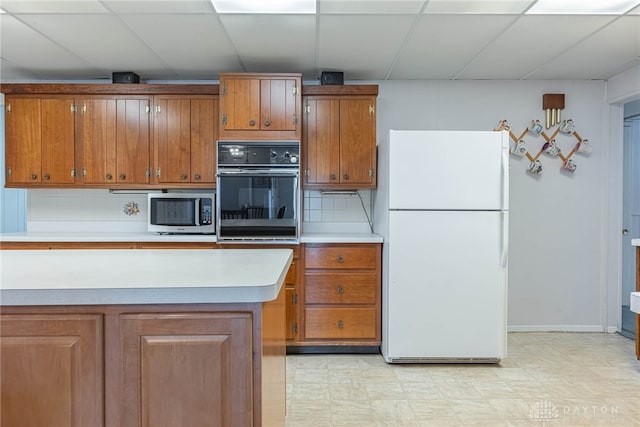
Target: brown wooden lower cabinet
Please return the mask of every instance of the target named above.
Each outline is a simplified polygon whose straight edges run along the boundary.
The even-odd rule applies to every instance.
[[[381,335],[381,244],[358,243],[354,244],[343,243],[327,244],[305,244],[303,249],[304,276],[301,288],[304,296],[303,320],[303,335],[300,341],[294,344],[301,346],[361,346],[376,347],[380,345]]]
[[[288,347],[320,346],[379,346],[381,337],[381,243],[336,243],[330,244],[310,243],[297,245],[239,244],[221,244],[213,242],[1,242],[1,249],[227,249],[284,247],[292,249],[294,258],[285,280],[286,321],[283,327]]]
[[[1,404],[0,413],[0,425],[4,427],[37,426],[67,426],[78,427],[103,425],[104,413],[103,321],[100,314],[33,314],[0,315],[0,362],[1,366],[0,385]]]
[[[122,357],[120,370],[122,379],[130,384],[122,388],[119,400],[120,415],[118,425],[123,427],[132,426],[248,426],[252,425],[252,318],[250,313],[144,313],[123,315],[120,319]],[[127,381],[132,378],[140,381]]]
[[[4,427],[43,426],[113,427],[238,426],[282,426],[285,418],[285,292],[283,287],[277,300],[266,303],[236,304],[4,307],[0,316],[1,402],[0,425]]]

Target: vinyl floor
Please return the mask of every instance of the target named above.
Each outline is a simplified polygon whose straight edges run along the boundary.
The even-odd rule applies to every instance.
[[[508,337],[508,357],[498,365],[387,365],[380,355],[287,355],[287,427],[352,427],[385,426],[391,427],[454,426],[602,426],[615,427],[640,426],[640,362],[636,359],[634,341],[617,334],[591,333],[510,333]]]

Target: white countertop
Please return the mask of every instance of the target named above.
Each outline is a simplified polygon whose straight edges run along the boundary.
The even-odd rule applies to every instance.
[[[630,296],[630,310],[635,313],[640,314],[640,292],[632,292]]]
[[[171,303],[250,303],[269,301],[276,299],[293,258],[292,249],[189,250],[155,250],[8,250],[0,251],[0,305],[162,304]]]
[[[107,233],[87,232],[79,233],[57,232],[17,232],[0,234],[0,242],[216,242],[216,236],[212,234],[161,234],[148,232],[120,233]]]
[[[383,240],[382,236],[368,232],[348,232],[344,233],[332,232],[309,232],[307,233],[303,233],[301,239],[301,243],[382,243]]]
[[[0,234],[0,242],[217,242],[216,235],[180,234],[169,235],[146,232],[128,233],[97,233],[93,232],[73,233],[21,232]],[[300,239],[300,243],[382,243],[382,237],[374,233],[357,231],[355,232],[304,232]]]

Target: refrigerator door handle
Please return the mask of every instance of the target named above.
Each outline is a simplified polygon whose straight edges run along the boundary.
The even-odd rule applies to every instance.
[[[502,160],[502,204],[501,209],[505,210],[508,209],[509,201],[509,157],[508,148],[506,149],[503,148],[501,152]]]
[[[502,211],[502,237],[501,260],[501,267],[505,270],[507,267],[508,260],[509,240],[509,215],[508,211]]]

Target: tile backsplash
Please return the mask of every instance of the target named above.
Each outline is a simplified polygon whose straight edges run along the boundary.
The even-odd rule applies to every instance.
[[[347,192],[339,194],[333,192],[311,191],[304,191],[303,200],[304,206],[303,210],[304,214],[303,222],[316,222],[363,223],[370,222],[372,207],[371,194],[371,190],[359,190],[356,192]]]
[[[39,189],[28,190],[27,231],[64,231],[71,226],[76,231],[100,231],[104,232],[147,231],[147,194],[134,192],[128,193],[112,193],[108,190],[94,189]]]
[[[96,189],[28,189],[27,230],[33,232],[143,232],[147,230],[147,192],[123,192],[113,193],[108,190]],[[369,224],[372,210],[372,193],[369,189],[337,194],[335,192],[303,191],[303,222],[311,226],[329,226],[343,224]]]

